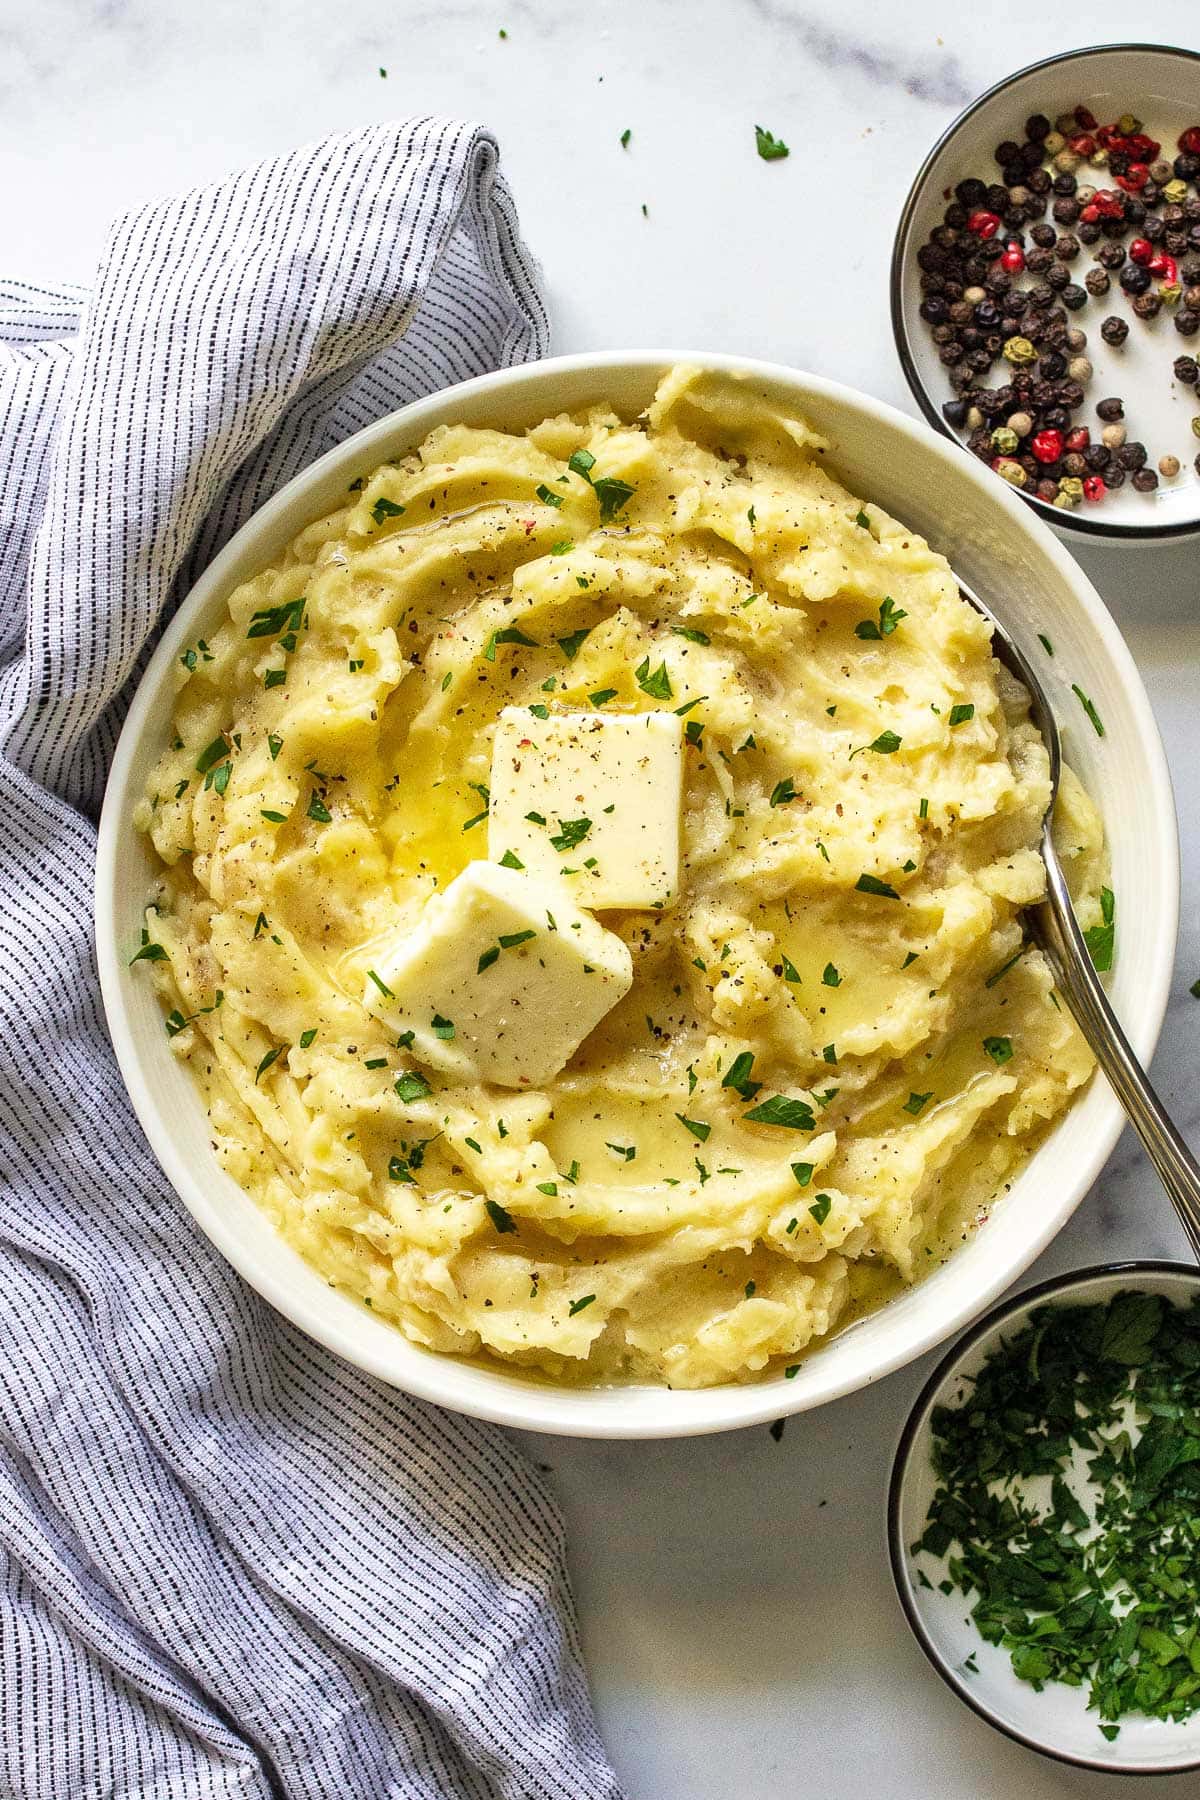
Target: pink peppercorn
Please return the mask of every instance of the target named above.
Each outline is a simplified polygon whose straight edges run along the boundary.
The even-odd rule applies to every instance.
[[[1069,453],[1078,453],[1087,448],[1090,442],[1090,430],[1085,426],[1073,429],[1064,438],[1064,448]]]
[[[1144,188],[1149,178],[1148,166],[1141,162],[1131,162],[1125,174],[1115,177],[1118,183],[1125,191],[1136,194]]]
[[[1099,475],[1092,475],[1085,478],[1083,482],[1083,495],[1090,502],[1099,502],[1105,497],[1107,490],[1106,484]]]
[[[999,214],[985,210],[977,210],[970,215],[967,222],[967,228],[973,234],[985,240],[994,237],[1001,223]]]
[[[1177,264],[1174,258],[1165,252],[1158,251],[1151,258],[1147,266],[1152,275],[1159,277],[1168,282],[1178,282],[1178,271]]]
[[[1181,151],[1187,154],[1200,155],[1200,126],[1193,126],[1182,133],[1178,141],[1178,146]]]
[[[1038,432],[1031,438],[1030,447],[1033,456],[1041,463],[1047,464],[1057,461],[1063,453],[1064,445],[1063,433],[1059,429],[1048,428]]]
[[[1153,245],[1146,238],[1138,237],[1132,240],[1128,248],[1129,257],[1135,263],[1141,266],[1149,266],[1155,254]]]
[[[1019,245],[1010,244],[1001,255],[1000,262],[1002,269],[1011,274],[1021,272],[1025,267],[1025,254]]]

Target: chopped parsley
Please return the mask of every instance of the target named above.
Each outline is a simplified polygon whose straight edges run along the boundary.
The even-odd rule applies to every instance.
[[[149,932],[143,927],[141,934],[141,946],[130,960],[130,966],[140,961],[145,960],[154,962],[168,960],[168,952],[160,945],[149,940]]]
[[[573,453],[568,461],[568,469],[579,476],[591,485],[591,472],[595,465],[596,458],[585,449],[581,448]]]
[[[712,643],[709,635],[700,630],[680,625],[674,625],[670,628],[674,635],[678,635],[692,642],[706,646]]]
[[[975,709],[973,703],[956,703],[951,709],[948,720],[949,727],[954,728],[971,720],[974,716]]]
[[[893,754],[900,748],[902,740],[900,736],[891,731],[885,731],[869,744],[859,746],[851,752],[851,759],[865,751],[869,751],[879,754]]]
[[[299,1041],[300,1048],[305,1049],[309,1048],[316,1038],[318,1034],[317,1028],[310,1028],[302,1032]]]
[[[368,969],[367,973],[369,978],[384,998],[395,999],[393,991],[384,982],[374,969]]]
[[[443,1041],[453,1040],[455,1036],[455,1027],[453,1022],[439,1014],[435,1013],[431,1019],[431,1028],[436,1038]]]
[[[668,700],[674,696],[668,672],[665,663],[661,662],[656,670],[651,673],[649,656],[635,669],[635,677],[638,687],[649,696],[657,699]]]
[[[756,124],[754,128],[757,154],[763,160],[769,162],[786,158],[790,153],[788,145],[767,129]]]
[[[827,963],[822,974],[822,984],[835,989],[841,985],[842,977],[836,966],[831,963]]]
[[[1200,1711],[1200,1651],[1197,1647],[1197,1504],[1200,1445],[1200,1301],[1174,1308],[1160,1294],[1125,1290],[1097,1305],[1051,1304],[1035,1308],[1021,1330],[1001,1341],[974,1376],[966,1399],[933,1413],[936,1488],[914,1556],[947,1559],[943,1592],[964,1594],[982,1639],[1007,1651],[1016,1677],[1039,1690],[1050,1680],[1085,1689],[1100,1732],[1111,1741],[1129,1713],[1180,1721]]]
[[[1048,655],[1053,657],[1055,653],[1051,640],[1044,634],[1039,632],[1037,635],[1040,642]]]
[[[602,477],[593,482],[593,489],[599,503],[601,524],[611,524],[635,493],[635,487],[617,478],[611,477]]]
[[[594,1302],[596,1298],[596,1294],[588,1294],[570,1303],[569,1310],[569,1316],[573,1317]]]
[[[793,780],[790,776],[783,779],[776,784],[770,796],[769,803],[772,808],[787,804],[798,798]]]
[[[332,816],[318,792],[314,789],[311,794],[306,816],[318,823],[327,824],[332,821]]]
[[[675,1117],[694,1138],[701,1142],[705,1142],[709,1137],[712,1127],[707,1123],[689,1118],[681,1113],[676,1113]]]
[[[1094,965],[1098,972],[1107,973],[1112,969],[1115,943],[1115,898],[1111,888],[1102,887],[1100,897],[1102,923],[1087,929],[1083,934]]]
[[[805,1162],[796,1162],[791,1165],[792,1172],[799,1186],[805,1189],[811,1182],[815,1165]]]
[[[276,1046],[262,1057],[257,1067],[255,1075],[255,1085],[261,1077],[279,1057],[283,1052],[283,1046]]]
[[[1072,683],[1072,689],[1098,736],[1102,738],[1105,736],[1105,729],[1098,712],[1092,700],[1083,691],[1078,684]]]
[[[806,1102],[786,1096],[777,1094],[764,1101],[743,1116],[745,1121],[804,1131],[813,1131],[815,1123],[813,1112]]]
[[[909,615],[903,610],[898,608],[890,596],[886,596],[880,604],[878,611],[878,622],[868,620],[859,622],[854,629],[854,633],[859,639],[868,641],[879,640],[894,633],[901,621]]]
[[[813,1203],[809,1206],[808,1211],[818,1225],[822,1225],[828,1216],[832,1205],[831,1197],[826,1192],[818,1195]]]
[[[500,865],[512,869],[522,870],[525,866],[518,856],[510,849],[506,849],[500,860]]]
[[[535,488],[535,494],[538,499],[555,508],[561,508],[564,502],[564,496],[554,493],[546,484],[542,483]]]
[[[294,601],[253,613],[246,639],[273,637],[299,630],[302,624],[306,596],[302,596]]]
[[[384,497],[376,500],[371,508],[371,517],[377,526],[382,524],[386,519],[402,516],[405,511],[405,507],[394,503]]]
[[[429,1082],[417,1071],[413,1070],[402,1074],[394,1085],[394,1091],[403,1102],[409,1103],[428,1098],[432,1092]]]
[[[1011,1038],[1006,1036],[989,1036],[982,1040],[984,1051],[999,1067],[1012,1059],[1014,1052]]]
[[[903,1107],[904,1111],[915,1117],[919,1115],[933,1096],[932,1091],[925,1093],[911,1092]]]
[[[631,140],[632,133],[630,128],[626,128],[621,132],[619,140],[622,148],[627,148]]]
[[[578,653],[584,642],[590,633],[592,627],[584,627],[558,638],[556,642],[568,661],[572,661]]]
[[[572,820],[559,820],[559,833],[550,838],[551,846],[561,853],[574,848],[586,839],[592,827],[592,821],[586,817]]]
[[[863,873],[859,877],[855,885],[857,891],[882,897],[894,899],[898,899],[899,895],[896,888],[868,873]]]
[[[618,690],[614,688],[603,688],[590,693],[588,697],[592,705],[596,707],[601,706],[616,696]]]
[[[517,1225],[511,1214],[499,1203],[489,1198],[485,1202],[485,1207],[489,1217],[497,1233],[502,1234],[517,1232]]]
[[[751,1101],[760,1089],[762,1084],[752,1079],[754,1053],[747,1051],[742,1051],[737,1055],[722,1079],[721,1087],[732,1089],[745,1101]]]

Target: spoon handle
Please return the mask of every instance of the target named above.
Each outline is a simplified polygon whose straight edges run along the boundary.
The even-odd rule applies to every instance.
[[[1097,1059],[1170,1198],[1181,1221],[1195,1255],[1200,1261],[1200,1167],[1184,1142],[1128,1042],[1097,973],[1075,915],[1063,871],[1047,831],[1043,845],[1048,878],[1048,900],[1033,913],[1035,935],[1049,961],[1061,995]]]

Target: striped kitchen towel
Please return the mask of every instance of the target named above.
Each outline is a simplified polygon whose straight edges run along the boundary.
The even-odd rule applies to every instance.
[[[162,619],[221,543],[283,481],[356,428],[430,389],[545,351],[545,313],[490,136],[472,124],[424,119],[344,134],[121,221],[89,295],[0,282],[0,1155],[0,1792],[40,1800],[279,1796],[307,1800],[461,1796],[601,1800],[618,1792],[594,1728],[567,1587],[561,1519],[541,1478],[503,1434],[403,1397],[311,1343],[243,1286],[202,1237],[154,1164],[131,1115],[103,1026],[90,940],[94,822],[122,712]]]

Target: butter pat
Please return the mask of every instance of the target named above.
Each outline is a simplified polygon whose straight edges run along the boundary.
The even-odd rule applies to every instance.
[[[624,942],[576,906],[562,887],[515,869],[477,860],[427,902],[415,927],[374,948],[362,1003],[401,1035],[411,1031],[414,1056],[462,1081],[483,1081],[514,1088],[539,1087],[555,1075],[632,983],[632,958]]]
[[[489,856],[496,862],[513,853],[527,869],[566,884],[581,904],[590,908],[660,908],[671,903],[678,894],[682,764],[682,721],[671,711],[655,711],[638,714],[560,713],[541,719],[524,707],[502,710],[494,739],[489,820]]]

